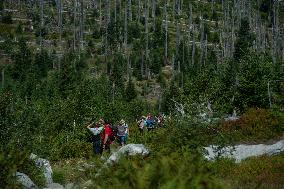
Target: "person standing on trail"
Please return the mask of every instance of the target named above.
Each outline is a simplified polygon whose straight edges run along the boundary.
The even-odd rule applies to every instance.
[[[113,133],[112,132],[112,128],[111,130],[109,122],[102,119],[101,118],[100,122],[103,126],[104,128],[102,133],[101,134],[101,153],[103,153],[103,151],[108,150],[109,154],[110,152],[110,145],[112,142],[111,137]]]
[[[146,118],[147,117],[143,116],[140,118],[141,119],[137,121],[139,132],[140,130],[140,134],[142,134],[144,130],[144,128],[146,125]]]
[[[123,119],[122,119],[117,127],[117,134],[119,141],[120,145],[123,146],[126,144],[127,139],[129,135],[129,131],[128,126]]]
[[[158,115],[156,117],[157,122],[158,126],[162,126],[164,121],[163,115],[160,113],[158,113]]]
[[[100,154],[101,152],[101,144],[100,135],[103,129],[103,127],[100,127],[99,124],[98,124],[94,122],[93,122],[86,127],[92,132],[92,136],[93,150],[94,154]],[[95,127],[93,127],[94,125],[95,123]]]
[[[149,112],[146,118],[146,125],[148,130],[154,129],[155,127],[154,128],[155,122],[151,114]]]

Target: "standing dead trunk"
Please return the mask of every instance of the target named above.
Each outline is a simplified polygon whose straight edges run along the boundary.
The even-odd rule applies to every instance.
[[[114,0],[114,22],[117,23],[117,0]]]
[[[127,53],[127,42],[128,44],[127,39],[128,36],[127,35],[127,29],[128,25],[127,20],[128,22],[127,14],[128,16],[127,11],[128,13],[127,8],[127,4],[125,1],[125,10],[124,25],[124,40],[125,54]]]
[[[213,15],[214,9],[214,0],[211,0],[211,15]]]
[[[165,3],[164,7],[165,21],[165,62],[167,62],[168,52],[168,20],[167,16],[168,18],[167,13],[167,3]]]
[[[5,69],[3,67],[2,72],[2,90],[4,88],[5,84]]]
[[[141,8],[141,0],[138,0],[138,6],[137,17],[137,21],[140,22],[141,12],[140,14]]]
[[[191,60],[192,66],[194,66],[195,52],[195,38],[193,34],[192,39],[193,37],[192,46],[192,59]]]
[[[42,48],[42,44],[43,42],[41,41],[43,41],[42,37],[43,39],[42,34],[42,32],[44,24],[43,14],[44,4],[43,0],[40,0],[40,15],[41,19],[40,32],[40,48]]]
[[[207,38],[207,33],[205,36],[204,50],[205,51],[204,54],[204,58],[205,56],[204,61],[204,66],[206,64],[207,58],[207,49],[208,51],[207,46],[208,45]]]
[[[76,33],[77,31],[76,26],[77,8],[77,0],[74,0],[73,4],[74,3],[73,7],[74,5],[73,10],[73,23],[74,21],[73,25],[74,23],[73,28],[73,49],[75,52],[76,46]]]
[[[80,3],[80,33],[79,31],[80,35],[80,40],[82,50],[84,47],[84,41],[83,43],[84,37],[84,4],[83,2],[85,1],[81,0]]]
[[[62,0],[58,0],[58,20],[59,34],[59,38],[61,44],[62,32]]]
[[[145,9],[145,27],[146,43],[146,50],[145,48],[146,55],[146,59],[147,61],[149,57],[148,46],[149,40],[148,33],[149,29],[148,31],[148,26],[149,10],[149,0],[146,0]]]
[[[128,7],[129,17],[130,23],[132,20],[132,4],[131,0],[129,0],[128,3],[129,3]]]
[[[172,58],[172,69],[174,72],[175,68],[175,55],[173,53]]]
[[[102,24],[102,4],[101,0],[99,2],[99,27],[101,30]]]
[[[153,21],[152,25],[155,31],[155,19],[156,15],[155,17],[156,7],[156,0],[152,0],[152,16],[153,20],[152,23]]]
[[[180,57],[179,54],[180,38],[180,27],[178,21],[176,24],[176,56],[179,57]]]
[[[203,21],[201,21],[200,30],[201,28],[201,32],[200,47],[201,47],[200,60],[199,64],[202,65],[203,63],[204,48],[204,26]]]
[[[141,76],[143,79],[144,73],[144,56],[142,51],[141,56],[141,62],[140,66]]]

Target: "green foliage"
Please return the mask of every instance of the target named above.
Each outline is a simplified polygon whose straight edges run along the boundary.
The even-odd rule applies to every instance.
[[[128,17],[127,34],[127,52],[124,52],[124,14],[126,10],[117,7],[117,19],[114,23],[114,6],[110,6],[110,22],[106,22],[106,16],[102,17],[102,25],[98,27],[99,9],[91,9],[91,15],[86,10],[84,26],[94,33],[84,32],[84,39],[88,44],[88,48],[82,48],[75,42],[75,51],[69,51],[66,47],[70,48],[74,40],[79,40],[79,12],[76,19],[73,14],[64,14],[62,42],[59,42],[59,33],[50,29],[54,27],[54,19],[56,15],[56,2],[46,3],[44,13],[45,27],[40,27],[40,14],[37,5],[27,11],[28,18],[32,18],[35,32],[24,31],[31,23],[12,24],[12,14],[1,12],[2,23],[0,29],[0,36],[4,41],[0,46],[1,52],[8,58],[12,57],[12,63],[0,66],[5,69],[5,88],[1,89],[0,98],[0,125],[1,129],[0,142],[1,147],[0,162],[4,170],[0,180],[1,184],[16,188],[12,174],[17,168],[27,172],[38,185],[42,186],[42,179],[40,171],[35,169],[31,163],[20,157],[21,153],[8,152],[13,148],[20,150],[28,149],[41,156],[56,161],[74,158],[91,158],[92,152],[89,133],[85,127],[90,119],[97,120],[102,117],[114,123],[123,118],[130,124],[131,137],[128,142],[142,143],[151,149],[151,155],[145,159],[135,158],[127,158],[104,172],[96,182],[96,187],[101,188],[119,187],[123,184],[127,188],[228,188],[221,179],[226,178],[225,171],[232,172],[237,166],[227,160],[221,165],[213,165],[201,159],[201,147],[214,143],[222,145],[243,141],[263,141],[280,136],[283,132],[283,116],[279,109],[283,108],[283,82],[273,82],[284,77],[280,61],[273,66],[269,57],[250,51],[254,38],[247,19],[242,20],[235,47],[234,59],[219,62],[219,32],[223,22],[208,22],[199,18],[199,11],[204,19],[222,20],[221,1],[216,1],[211,13],[210,3],[185,0],[182,8],[184,13],[177,15],[177,6],[170,0],[167,10],[169,23],[167,33],[168,57],[164,57],[165,53],[165,16],[162,12],[163,1],[156,1],[156,17],[152,18],[150,5],[148,24],[148,58],[146,52],[145,13],[140,12],[140,20],[138,20],[138,5],[132,4],[132,20]],[[136,119],[149,112],[158,112],[156,102],[161,96],[151,94],[151,86],[161,86],[162,98],[161,109],[167,114],[175,115],[179,106],[185,106],[185,116],[168,119],[164,127],[141,135],[136,128]],[[200,38],[200,33],[191,32],[189,38],[186,33],[188,21],[185,17],[189,2],[194,7],[193,20],[198,25],[203,22],[205,35],[207,35],[207,59],[200,63],[201,50],[199,45],[195,45],[194,64],[192,61],[192,37]],[[213,115],[221,116],[225,113],[231,113],[234,108],[244,113],[237,122],[222,122],[217,125],[201,124],[198,117],[208,103],[212,104]],[[35,51],[38,46],[32,42],[40,35],[54,43],[51,49],[43,47],[40,51]],[[259,2],[263,20],[273,14],[271,2],[264,0]],[[272,100],[278,112],[271,112],[267,110],[248,108],[255,107],[267,108],[268,104],[267,83],[271,83]],[[67,173],[57,169],[54,173],[54,182],[66,183]],[[241,177],[241,171],[245,172],[245,168],[233,173],[238,179],[236,186],[249,183],[249,180]],[[176,45],[176,23],[182,27],[180,31],[181,43]],[[256,165],[246,167],[249,171],[244,175],[249,178],[249,173],[256,169],[256,173],[261,173]],[[173,69],[163,66],[171,64],[169,59],[174,56]],[[107,10],[107,1],[102,1],[102,10]],[[145,72],[150,73],[151,80],[145,80]],[[21,3],[23,13],[28,8]],[[96,170],[90,171],[89,178],[93,176]],[[251,185],[257,188],[260,180]],[[67,28],[75,26],[75,33]],[[0,1],[0,10],[3,9],[3,1]],[[215,173],[223,174],[218,178]],[[51,56],[48,51],[54,51]],[[179,68],[181,73],[175,73]],[[14,38],[20,39],[18,43]],[[130,74],[132,78],[127,81]],[[110,173],[113,177],[109,178]]]
[[[53,170],[52,179],[53,177],[53,182],[58,183],[64,184],[66,180],[64,179],[66,179],[65,176],[64,171],[60,170]]]
[[[174,188],[172,187],[179,188],[225,188],[225,185],[212,174],[205,164],[204,165],[200,159],[194,156],[188,151],[184,150],[186,151],[179,153],[172,152],[166,156],[161,155],[159,159],[149,159],[144,160],[140,158],[128,158],[120,161],[119,163],[107,170],[104,170],[103,174],[99,176],[96,180],[96,187],[109,188],[119,188],[122,186],[126,188]]]
[[[130,78],[127,84],[125,91],[125,97],[127,101],[130,101],[136,98],[137,94],[136,89],[135,91],[135,87],[133,81],[130,79],[132,78]]]
[[[245,142],[254,141],[259,141],[268,140],[272,138],[276,138],[281,136],[284,130],[284,128],[282,124],[284,120],[283,115],[275,114],[274,112],[268,111],[264,109],[250,109],[242,115],[239,120],[235,121],[224,121],[220,123],[219,130],[225,135],[236,141],[241,141]]]
[[[13,79],[23,81],[25,80],[27,75],[30,71],[32,63],[32,55],[30,50],[27,46],[26,42],[24,38],[20,38],[18,45],[18,50],[14,56],[13,58],[15,62],[14,62],[12,74]]]
[[[12,24],[13,23],[12,18],[12,14],[8,12],[9,13],[4,13],[6,12],[2,13],[3,14],[1,18],[2,18],[2,23],[7,24]]]
[[[30,179],[39,187],[44,187],[46,183],[46,181],[42,170],[36,167],[35,163],[31,160],[30,161],[29,156],[25,156],[25,157],[22,163],[17,168],[19,172],[24,173],[29,176]]]
[[[268,81],[272,80],[273,76],[272,73],[272,64],[269,60],[250,54],[244,58],[240,63],[240,71],[237,75],[236,88],[236,98],[235,105],[242,110],[246,108],[254,106],[259,107],[267,107],[269,103],[268,99],[267,88]]]
[[[239,60],[247,53],[249,49],[252,45],[253,39],[254,41],[254,37],[252,34],[250,30],[250,26],[247,18],[241,20],[241,24],[240,28],[238,32],[238,38],[235,47],[235,51],[234,56],[235,60]]]
[[[0,176],[0,184],[4,189],[21,188],[19,184],[17,183],[15,177],[12,175],[16,172],[17,168],[17,164],[18,165],[22,163],[24,158],[24,154],[16,153],[15,151],[4,149],[1,146],[0,151],[0,165],[1,169]]]

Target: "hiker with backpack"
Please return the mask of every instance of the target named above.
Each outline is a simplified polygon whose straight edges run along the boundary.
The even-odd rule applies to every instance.
[[[120,145],[123,146],[126,144],[127,138],[129,134],[129,131],[128,126],[123,119],[119,122],[119,125],[117,127],[117,136],[119,140]]]
[[[140,134],[143,134],[144,128],[146,125],[146,118],[147,117],[143,116],[140,118],[141,119],[137,121],[138,128],[140,132]]]
[[[148,130],[151,130],[155,128],[155,121],[151,114],[149,112],[146,118],[146,126]]]
[[[101,119],[100,122],[103,126],[103,128],[104,128],[102,133],[101,134],[101,153],[106,150],[110,153],[110,144],[112,144],[112,143],[115,139],[115,132],[113,128],[112,130],[110,123],[108,121]]]
[[[158,115],[156,117],[157,122],[158,126],[162,126],[164,121],[164,116],[160,113],[158,113]]]
[[[93,147],[93,151],[95,155],[101,153],[101,144],[100,135],[103,129],[104,128],[97,123],[93,122],[91,124],[87,125],[87,127],[92,133],[92,139]]]

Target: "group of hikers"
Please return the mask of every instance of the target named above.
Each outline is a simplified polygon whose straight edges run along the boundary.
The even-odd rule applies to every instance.
[[[110,146],[116,138],[117,139],[120,145],[123,146],[126,144],[127,139],[129,135],[129,131],[128,126],[124,120],[122,119],[117,126],[113,126],[111,123],[106,120],[102,119],[100,119],[97,123],[93,122],[86,127],[92,132],[92,134],[93,150],[95,154],[102,154],[106,149],[109,153],[110,151]]]
[[[110,145],[116,140],[117,140],[120,146],[124,146],[126,143],[129,136],[129,128],[127,123],[122,119],[119,122],[117,126],[113,125],[108,121],[104,119],[101,119],[97,122],[93,122],[86,126],[91,131],[92,135],[92,139],[93,147],[94,154],[102,155],[103,151],[108,151],[110,154]],[[143,116],[137,121],[137,125],[140,132],[141,133],[143,133],[145,129],[146,130],[151,130],[157,127],[162,125],[164,121],[164,117],[160,112],[157,116],[153,117],[149,112],[147,116]]]
[[[152,116],[149,112],[147,116],[142,116],[137,122],[137,123],[140,133],[142,133],[145,131],[143,130],[148,130],[148,131],[156,128],[163,125],[164,119],[164,115],[160,113],[156,116],[154,116],[156,117]]]

